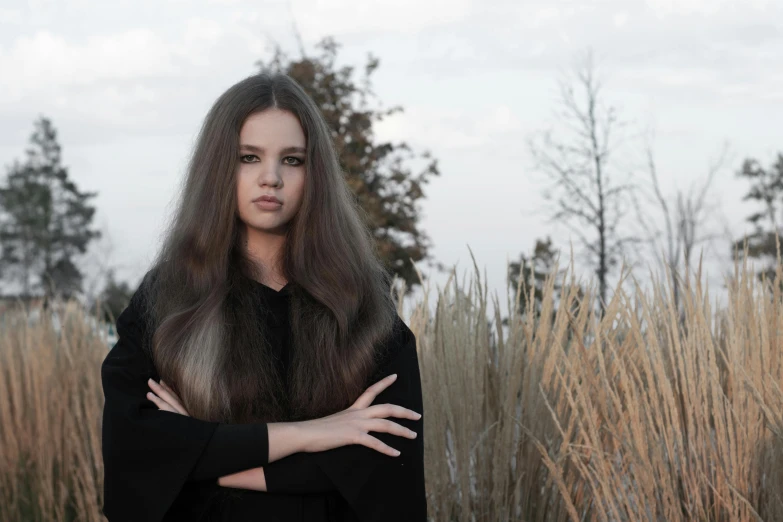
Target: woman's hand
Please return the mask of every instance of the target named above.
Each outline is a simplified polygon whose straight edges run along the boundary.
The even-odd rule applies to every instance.
[[[398,456],[400,452],[367,433],[371,432],[384,432],[413,439],[417,436],[415,432],[397,423],[386,419],[386,417],[395,417],[416,420],[421,418],[420,414],[404,407],[392,404],[383,404],[371,405],[378,394],[392,384],[396,379],[395,373],[372,385],[346,410],[321,418],[297,423],[303,434],[305,442],[303,452],[317,452],[352,444],[360,444],[391,456]]]
[[[147,392],[147,398],[158,406],[159,410],[163,410],[187,416],[190,416],[186,409],[182,406],[181,401],[177,395],[161,380],[160,384],[156,383],[153,379],[149,378],[148,383],[153,392]]]

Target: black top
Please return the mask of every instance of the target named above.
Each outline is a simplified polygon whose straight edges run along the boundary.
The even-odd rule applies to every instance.
[[[161,410],[146,398],[148,378],[160,379],[145,345],[148,334],[141,316],[142,287],[149,279],[149,272],[116,322],[118,340],[102,363],[101,372],[105,400],[103,416],[102,441],[104,468],[104,493],[103,512],[110,522],[207,521],[233,522],[256,521],[425,521],[427,508],[424,483],[423,452],[423,420],[390,419],[419,433],[416,439],[375,432],[370,434],[402,452],[395,458],[361,445],[351,445],[313,453],[297,453],[270,463],[267,423],[229,424],[201,420]],[[377,396],[373,404],[388,403],[397,404],[424,414],[415,336],[399,318],[380,366],[370,383],[397,372],[397,380]],[[258,312],[260,320],[266,320],[282,376],[290,362],[288,310],[291,282],[278,291],[248,278],[261,297],[260,303],[271,313]],[[267,485],[267,492],[222,487],[217,484],[218,477],[263,466]]]

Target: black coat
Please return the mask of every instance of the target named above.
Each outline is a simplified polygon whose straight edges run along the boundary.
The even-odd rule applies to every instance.
[[[395,458],[361,445],[349,445],[322,452],[294,454],[269,464],[267,424],[227,424],[202,420],[161,410],[146,397],[149,379],[160,380],[145,343],[150,338],[141,317],[141,285],[116,321],[118,340],[102,363],[101,374],[105,400],[102,430],[102,448],[104,468],[104,491],[103,512],[110,522],[219,521],[425,521],[427,509],[424,480],[423,417],[417,421],[397,418],[390,419],[417,432],[416,439],[375,432],[371,434],[402,453]],[[424,414],[415,336],[399,317],[386,354],[373,382],[397,372],[397,380],[379,394],[373,404],[394,403]],[[216,478],[254,467],[264,467],[268,492],[220,487]],[[260,283],[254,283],[261,295],[279,311],[287,304],[285,287],[279,293]],[[262,317],[286,317],[279,313]]]

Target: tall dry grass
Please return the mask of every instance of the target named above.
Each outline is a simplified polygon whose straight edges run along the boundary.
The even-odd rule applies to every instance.
[[[454,280],[439,294],[434,318],[422,304],[412,314],[411,323],[420,340],[420,358],[425,391],[427,476],[431,514],[436,520],[619,521],[783,521],[783,366],[783,310],[779,288],[762,287],[742,261],[729,282],[729,305],[716,311],[701,283],[701,271],[684,279],[684,320],[680,323],[669,286],[656,281],[649,294],[634,283],[632,296],[624,294],[621,280],[603,318],[588,304],[596,293],[589,288],[584,302],[578,302],[578,287],[569,269],[561,295],[553,296],[554,280],[546,282],[541,317],[550,317],[556,298],[561,302],[553,321],[537,321],[531,305],[527,317],[515,316],[503,336],[497,312],[491,325],[483,319],[487,310],[486,290],[473,280],[467,293]]]
[[[40,313],[41,321],[32,323],[30,311],[6,314],[0,321],[0,471],[0,521],[97,521],[103,519],[99,507],[102,503],[102,466],[100,432],[103,397],[100,380],[100,365],[107,352],[107,344],[91,332],[85,320],[85,313],[77,302],[55,303],[58,313],[59,333],[49,314]]]
[[[425,411],[426,476],[431,520],[487,521],[510,520],[541,521],[704,521],[783,520],[783,370],[781,361],[783,312],[780,290],[761,286],[742,261],[729,282],[729,306],[715,310],[699,274],[685,276],[683,321],[674,308],[669,285],[656,282],[648,293],[635,284],[629,296],[619,284],[603,318],[588,304],[595,293],[589,288],[582,303],[571,269],[560,295],[554,295],[554,280],[547,281],[541,317],[549,317],[558,302],[553,321],[542,321],[533,315],[513,315],[507,328],[501,327],[497,300],[490,318],[487,291],[478,276],[464,285],[453,276],[446,287],[437,291],[434,313],[430,313],[428,288],[407,321],[418,338]],[[0,520],[100,520],[101,488],[100,435],[101,393],[98,369],[108,347],[85,326],[85,315],[75,303],[66,303],[61,314],[63,326],[59,335],[47,320],[33,326],[4,324],[0,341]]]

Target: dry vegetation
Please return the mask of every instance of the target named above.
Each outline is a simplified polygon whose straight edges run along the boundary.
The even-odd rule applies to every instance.
[[[685,310],[682,322],[673,308],[669,287],[659,284],[646,294],[638,285],[629,297],[618,288],[603,319],[577,300],[577,285],[565,284],[561,295],[554,297],[551,284],[544,295],[544,317],[558,304],[554,322],[516,316],[505,329],[498,314],[488,322],[487,291],[477,281],[460,288],[455,278],[438,294],[435,315],[430,314],[427,294],[407,320],[418,339],[425,403],[426,476],[432,520],[488,521],[513,520],[538,521],[706,521],[783,520],[783,341],[783,306],[779,289],[763,286],[750,275],[748,266],[739,263],[729,284],[729,307],[714,310],[699,275],[683,284]],[[101,486],[100,432],[101,395],[99,367],[106,352],[105,343],[88,330],[81,309],[71,302],[63,307],[60,335],[49,324],[3,323],[0,338],[0,521],[100,520]]]
[[[63,303],[60,315],[60,332],[56,331],[51,321],[28,322],[28,314],[8,314],[0,320],[0,462],[0,521],[92,521],[105,520],[99,510],[102,500],[102,465],[100,431],[103,400],[99,370],[107,349],[106,343],[91,333],[84,318],[85,313],[76,302]]]

